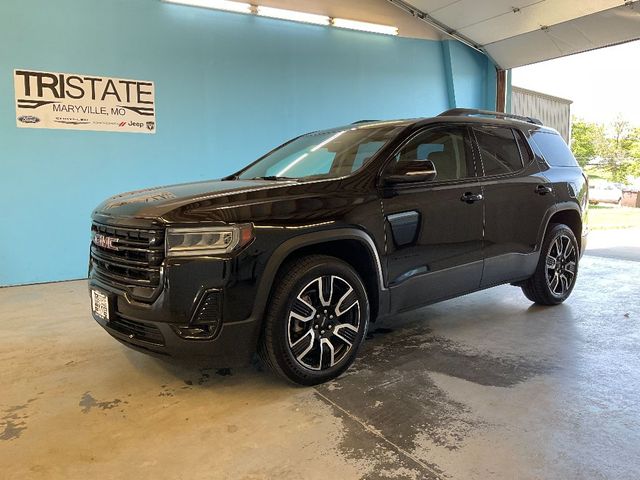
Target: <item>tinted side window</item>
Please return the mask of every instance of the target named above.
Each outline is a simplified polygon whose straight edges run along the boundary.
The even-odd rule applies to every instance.
[[[520,149],[521,156],[525,165],[528,165],[534,158],[533,151],[532,153],[531,147],[526,139],[526,138],[522,132],[518,130],[514,130],[516,137],[517,142]]]
[[[569,148],[561,137],[557,134],[549,132],[537,131],[532,134],[533,140],[540,149],[546,161],[552,166],[573,167],[578,166],[577,162],[574,157]]]
[[[395,166],[400,165],[404,162],[408,162],[429,160],[435,165],[437,173],[435,181],[443,181],[461,179],[475,176],[471,146],[469,139],[464,128],[431,128],[419,134],[407,143],[396,157]]]
[[[519,170],[523,167],[523,163],[513,130],[509,128],[488,126],[474,129],[479,146],[484,170],[484,176],[490,176],[504,174]]]

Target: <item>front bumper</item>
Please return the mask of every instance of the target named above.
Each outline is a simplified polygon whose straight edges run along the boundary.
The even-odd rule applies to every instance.
[[[127,330],[114,320],[107,321],[93,314],[94,319],[113,337],[125,345],[140,352],[162,357],[171,357],[183,359],[208,361],[207,363],[217,367],[236,367],[248,364],[255,349],[255,344],[247,340],[253,336],[255,329],[255,322],[251,321],[239,322],[231,324],[223,324],[217,336],[211,340],[191,340],[180,338],[170,324],[135,320],[136,327]],[[151,341],[148,336],[140,335],[143,330],[158,332]],[[134,322],[128,321],[129,326]],[[157,340],[158,333],[161,339]]]
[[[166,262],[161,291],[152,301],[146,302],[131,297],[128,291],[104,278],[90,268],[88,290],[98,290],[109,298],[109,321],[93,314],[93,318],[113,337],[124,344],[141,352],[158,356],[200,360],[217,367],[235,367],[249,364],[257,345],[260,322],[258,318],[252,315],[253,304],[245,299],[254,297],[248,293],[256,283],[245,277],[235,261],[226,259],[199,259]],[[220,298],[213,310],[213,316],[218,318],[220,324],[212,330],[214,334],[210,339],[186,339],[177,327],[191,327],[204,319],[211,320],[212,312],[205,310],[208,298],[214,294]]]

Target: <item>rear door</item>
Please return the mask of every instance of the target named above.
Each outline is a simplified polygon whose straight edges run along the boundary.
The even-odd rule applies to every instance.
[[[482,272],[482,200],[476,174],[476,164],[469,130],[466,126],[428,127],[418,132],[394,153],[382,175],[383,189],[383,206],[387,236],[387,270],[393,311],[403,310],[478,289]],[[438,172],[433,180],[384,185],[386,175],[398,175],[405,162],[431,161]]]
[[[541,225],[545,218],[547,210],[554,204],[554,194],[552,186],[541,174],[532,152],[522,132],[507,126],[483,125],[473,128],[482,165],[480,183],[482,187],[484,199],[484,226],[485,230],[483,251],[485,262],[481,285],[485,287],[525,278],[534,272],[537,262],[536,249]]]

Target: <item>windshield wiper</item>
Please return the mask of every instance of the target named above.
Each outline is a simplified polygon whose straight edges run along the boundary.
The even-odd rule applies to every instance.
[[[268,180],[272,181],[285,180],[297,180],[296,178],[281,176],[277,176],[274,175],[270,176],[264,176],[254,177],[250,179],[253,180]]]

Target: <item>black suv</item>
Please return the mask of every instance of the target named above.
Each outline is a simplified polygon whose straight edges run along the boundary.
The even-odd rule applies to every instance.
[[[117,340],[144,352],[168,356],[205,356],[220,367],[247,364],[256,351],[274,371],[298,384],[312,385],[336,377],[351,364],[371,322],[386,316],[505,283],[519,286],[531,301],[548,306],[563,302],[573,289],[586,239],[587,181],[561,136],[535,119],[486,111],[455,109],[433,118],[395,121],[364,121],[343,127],[306,134],[289,141],[233,175],[217,180],[161,187],[117,195],[103,202],[93,213],[89,284],[94,318]]]

